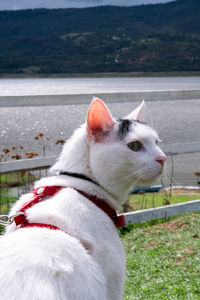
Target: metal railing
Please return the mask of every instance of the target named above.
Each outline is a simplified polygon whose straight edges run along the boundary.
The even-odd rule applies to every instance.
[[[30,191],[33,185],[34,181],[39,179],[44,176],[48,176],[48,168],[53,165],[57,157],[53,156],[53,157],[30,159],[14,161],[2,162],[0,164],[0,182],[1,186],[0,199],[0,213],[6,213],[10,207],[13,201],[15,201],[22,193]],[[188,202],[149,209],[125,213],[126,224],[130,224],[144,222],[150,220],[161,218],[165,218],[174,215],[190,212],[196,211],[200,210],[200,200],[196,200]],[[200,143],[196,142],[197,143],[183,144],[163,145],[162,148],[168,156],[174,157],[174,156],[182,154],[195,153],[200,153]],[[16,178],[16,183],[17,181],[21,184],[14,186],[10,185],[9,183],[11,174],[15,174]],[[14,195],[12,193],[12,189],[16,189]]]
[[[32,187],[34,181],[44,176],[48,175],[48,169],[55,161],[57,157],[48,157],[44,158],[41,158],[25,160],[2,162],[0,164],[0,214],[8,211],[12,202],[16,200],[22,193],[29,191]],[[96,96],[106,98],[107,103],[114,103],[137,102],[142,100],[149,101],[188,100],[200,99],[200,90],[173,90],[167,91],[140,91],[128,92],[106,93],[97,93]],[[71,95],[22,96],[0,96],[0,107],[48,106],[55,105],[70,105],[85,104],[89,103],[93,95],[89,94],[75,94]],[[184,203],[155,208],[126,213],[124,214],[126,219],[126,224],[138,223],[159,218],[167,217],[173,215],[200,210],[200,200],[195,200]],[[178,156],[190,154],[200,153],[200,142],[191,143],[167,145],[163,145],[162,148],[167,155],[171,158],[171,167],[173,170],[173,159]],[[177,175],[174,173],[182,172],[182,169],[171,172],[171,178]],[[12,181],[12,178],[9,178],[13,173],[16,180]],[[188,180],[192,174],[188,171]],[[169,184],[173,184],[175,180],[171,180]],[[12,193],[12,189],[15,189],[13,197]]]
[[[0,174],[12,172],[17,171],[29,170],[33,170],[47,168],[53,165],[53,164],[57,158],[57,156],[50,156],[52,157],[48,157],[29,159],[23,159],[15,161],[11,161],[3,162],[0,163]],[[182,154],[196,153],[200,152],[200,142],[194,142],[192,143],[184,143],[165,145],[160,146],[165,153],[165,154],[169,156],[172,155],[172,156]]]

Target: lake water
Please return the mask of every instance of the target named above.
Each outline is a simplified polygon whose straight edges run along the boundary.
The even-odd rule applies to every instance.
[[[67,139],[75,129],[85,121],[88,105],[71,105],[69,106],[35,107],[5,108],[0,108],[0,150],[4,147],[9,147],[18,145],[22,145],[27,152],[34,151],[41,154],[41,147],[34,138],[40,132],[51,138],[47,147],[47,155],[54,155],[59,153],[61,148],[54,143],[58,139]],[[200,77],[164,77],[162,78],[60,78],[56,79],[52,78],[45,79],[0,79],[0,96],[39,95],[82,94],[92,94],[118,92],[123,92],[157,90],[200,90]],[[164,101],[148,102],[146,109],[146,121],[157,130],[164,144],[200,142],[200,100]],[[176,159],[179,173],[186,172],[190,174],[195,171],[200,171],[200,154],[192,155],[180,156]],[[116,118],[124,117],[134,109],[139,103],[132,103],[117,103],[109,104],[110,111]]]
[[[51,95],[74,94],[86,94],[124,92],[156,90],[196,90],[200,89],[200,77],[153,77],[155,78],[148,77],[143,78],[42,78],[20,79],[0,79],[0,96],[8,96],[31,95]]]

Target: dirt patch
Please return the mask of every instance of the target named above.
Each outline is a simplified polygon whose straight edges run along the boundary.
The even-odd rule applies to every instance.
[[[152,240],[153,241],[148,242],[150,243],[143,248],[145,249],[150,249],[158,245],[158,243],[157,242]]]
[[[191,195],[189,196],[196,195],[194,196],[199,195],[200,197],[200,189],[174,189],[173,191],[172,189],[172,194],[177,195]]]
[[[181,265],[184,261],[184,259],[188,256],[189,256],[196,253],[194,252],[196,251],[192,251],[194,250],[188,247],[185,248],[182,248],[178,250],[179,253],[177,254],[175,262],[176,264]]]
[[[177,243],[177,241],[170,241],[165,244],[167,245],[171,245],[172,244],[176,245]]]
[[[177,255],[176,260],[175,259],[176,264],[181,265],[182,264],[184,260],[182,255]]]
[[[195,253],[191,248],[183,248],[178,251],[180,251],[185,253],[189,255],[191,255]]]
[[[159,229],[163,229],[167,231],[169,230],[171,231],[175,231],[185,227],[189,225],[189,222],[185,222],[184,223],[183,218],[179,218],[181,219],[171,221],[167,223],[160,224],[155,226],[155,228]]]

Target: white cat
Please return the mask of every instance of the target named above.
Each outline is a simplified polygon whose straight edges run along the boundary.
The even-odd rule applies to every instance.
[[[162,173],[166,157],[157,145],[158,136],[153,129],[141,122],[144,106],[144,102],[125,119],[115,120],[111,115],[105,104],[99,99],[95,98],[89,108],[86,124],[77,130],[64,146],[61,156],[51,169],[58,175],[42,179],[35,184],[36,192],[23,195],[10,212],[10,216],[19,211],[25,210],[25,216],[19,216],[14,220],[23,228],[17,228],[15,222],[8,226],[6,234],[1,238],[0,249],[0,300],[118,300],[122,298],[125,275],[125,260],[124,249],[118,235],[117,229],[111,217],[89,199],[93,198],[98,202],[103,202],[118,211],[127,200],[129,192],[135,184],[140,185],[151,183]],[[55,186],[63,187],[53,196],[48,196],[43,199],[38,199],[47,185],[50,189]],[[30,203],[33,199],[37,203],[31,207]],[[35,223],[47,224],[39,227]]]

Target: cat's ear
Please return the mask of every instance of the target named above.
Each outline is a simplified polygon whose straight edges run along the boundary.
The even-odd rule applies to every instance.
[[[144,113],[145,105],[144,99],[141,104],[131,113],[127,116],[126,117],[125,119],[131,120],[142,121]]]
[[[90,137],[95,137],[99,139],[100,136],[106,132],[110,130],[114,123],[114,120],[111,115],[107,107],[104,102],[100,99],[94,97],[93,100],[90,105],[87,116],[87,131]]]

